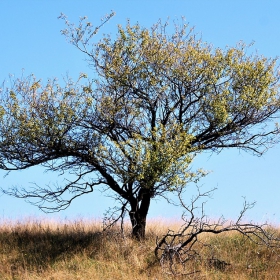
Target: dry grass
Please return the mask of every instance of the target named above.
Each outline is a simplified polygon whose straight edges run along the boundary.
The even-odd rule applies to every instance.
[[[140,243],[127,237],[123,239],[115,229],[102,234],[100,222],[81,221],[70,223],[62,223],[38,221],[28,221],[21,223],[12,224],[8,222],[0,224],[0,279],[39,279],[60,280],[78,279],[119,280],[124,279],[137,280],[174,279],[174,276],[163,273],[161,268],[154,256],[154,252],[156,235],[163,235],[168,228],[177,229],[180,223],[169,224],[155,220],[150,223],[147,230],[147,239]],[[272,252],[268,249],[260,248],[235,234],[225,234],[217,236],[204,236],[205,240],[212,244],[215,249],[215,254],[221,259],[231,264],[224,271],[214,267],[210,267],[202,263],[198,264],[200,272],[189,276],[177,276],[175,279],[280,279],[280,260],[277,256],[277,252]]]

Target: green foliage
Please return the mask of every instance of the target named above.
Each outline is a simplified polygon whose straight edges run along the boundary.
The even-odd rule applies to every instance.
[[[259,154],[272,144],[278,142],[279,126],[273,127],[270,122],[279,116],[279,73],[276,66],[276,60],[254,55],[247,55],[248,49],[243,43],[223,50],[214,48],[201,40],[185,25],[174,27],[173,32],[168,32],[168,24],[159,22],[150,29],[142,28],[139,24],[131,25],[129,21],[125,27],[119,26],[117,36],[113,39],[108,35],[95,44],[90,41],[103,24],[95,28],[82,17],[78,27],[69,23],[65,16],[62,16],[68,28],[62,32],[72,44],[88,56],[88,60],[95,73],[94,80],[87,79],[87,74],[82,72],[77,82],[67,79],[62,87],[56,79],[47,81],[46,85],[33,76],[14,80],[12,86],[1,91],[0,123],[0,168],[6,170],[18,170],[41,164],[51,171],[69,172],[77,178],[55,190],[40,187],[29,190],[14,190],[7,193],[26,198],[39,198],[39,206],[45,210],[60,210],[68,207],[74,198],[92,191],[95,186],[102,185],[111,189],[122,203],[122,215],[128,203],[131,213],[141,212],[139,224],[147,214],[151,197],[158,195],[164,195],[171,191],[179,191],[190,182],[196,182],[206,172],[190,170],[192,161],[197,154],[205,150],[218,151],[224,148],[236,147]],[[114,15],[106,16],[106,21]]]

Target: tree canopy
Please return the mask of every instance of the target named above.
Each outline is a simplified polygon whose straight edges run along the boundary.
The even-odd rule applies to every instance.
[[[12,86],[1,88],[0,123],[0,169],[10,171],[30,168],[40,165],[49,171],[58,171],[62,174],[72,174],[65,185],[44,186],[38,185],[28,188],[4,189],[6,193],[29,199],[35,199],[37,205],[44,211],[59,211],[69,206],[76,197],[91,192],[99,186],[111,189],[120,203],[119,218],[128,212],[131,220],[134,237],[144,237],[146,221],[151,199],[157,196],[168,196],[169,192],[180,191],[189,183],[204,175],[203,170],[193,171],[189,167],[196,154],[208,150],[218,152],[225,148],[235,147],[260,155],[273,144],[279,141],[279,128],[276,122],[279,117],[280,102],[279,87],[279,72],[275,60],[254,54],[247,54],[249,48],[241,43],[235,47],[215,48],[203,41],[186,25],[176,25],[170,33],[167,24],[160,21],[149,29],[128,22],[125,27],[119,26],[116,38],[106,34],[99,42],[91,42],[100,27],[94,28],[84,17],[76,28],[63,17],[67,26],[63,33],[73,45],[86,54],[92,73],[91,80],[82,72],[77,82],[69,79],[64,84],[55,79],[50,80],[45,84],[33,75],[13,80]]]

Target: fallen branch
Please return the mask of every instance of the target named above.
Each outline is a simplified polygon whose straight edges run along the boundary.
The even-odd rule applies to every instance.
[[[191,274],[200,272],[199,268],[202,265],[223,271],[231,264],[216,257],[214,247],[210,244],[204,243],[203,235],[208,234],[213,234],[215,235],[227,232],[236,232],[251,241],[260,246],[265,246],[273,250],[280,247],[280,240],[277,236],[277,233],[271,229],[267,223],[262,224],[246,223],[242,223],[245,213],[255,205],[255,203],[249,203],[245,200],[240,214],[235,222],[229,222],[222,217],[216,222],[211,222],[204,212],[204,203],[202,203],[201,210],[201,214],[199,218],[195,217],[195,211],[198,207],[195,206],[198,200],[203,197],[209,197],[213,191],[202,193],[198,190],[198,195],[193,198],[190,205],[186,206],[181,197],[181,192],[179,192],[179,198],[185,212],[182,216],[184,223],[180,230],[177,232],[170,230],[159,240],[157,237],[155,254],[165,272],[172,274]],[[208,257],[203,257],[202,253],[207,247]]]

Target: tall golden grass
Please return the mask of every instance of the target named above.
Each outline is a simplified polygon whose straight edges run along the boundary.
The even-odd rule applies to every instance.
[[[173,223],[162,220],[156,220],[150,221],[147,227],[147,238],[139,243],[129,237],[129,228],[125,227],[125,236],[120,235],[117,227],[102,233],[102,223],[98,221],[57,222],[29,220],[21,223],[3,222],[0,226],[0,279],[6,280],[15,279],[35,279],[64,280],[78,279],[119,280],[123,279],[136,280],[161,280],[174,279],[174,275],[165,273],[154,255],[156,236],[161,236],[169,229],[177,229],[181,226],[179,221]],[[223,235],[212,236],[205,234],[204,239],[214,247],[219,258],[231,264],[223,270],[216,267],[200,264],[195,268],[200,271],[187,276],[176,276],[176,279],[280,279],[280,250],[271,250],[267,248],[261,248],[235,233],[228,233]]]

